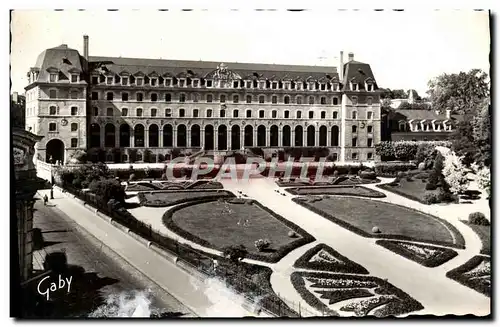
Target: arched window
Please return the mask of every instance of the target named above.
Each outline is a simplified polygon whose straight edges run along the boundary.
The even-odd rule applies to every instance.
[[[290,98],[287,94],[284,98],[284,102],[285,104],[289,104],[290,102]]]

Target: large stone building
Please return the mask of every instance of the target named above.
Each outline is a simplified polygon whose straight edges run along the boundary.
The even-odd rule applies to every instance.
[[[328,147],[333,158],[340,161],[375,160],[374,145],[380,141],[380,104],[376,81],[369,64],[355,61],[352,52],[344,64],[341,52],[340,67],[304,66],[169,60],[138,59],[89,56],[88,39],[85,35],[83,56],[65,45],[45,50],[28,73],[29,84],[26,88],[26,127],[44,138],[37,146],[38,159],[64,162],[74,150],[104,149],[105,161],[142,161],[146,148],[155,161],[176,148],[191,154],[201,150],[237,150],[254,147],[273,149],[292,147]]]

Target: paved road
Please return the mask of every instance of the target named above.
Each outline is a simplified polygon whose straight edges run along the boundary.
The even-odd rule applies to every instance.
[[[90,234],[73,220],[55,206],[44,206],[42,200],[36,202],[34,216],[34,228],[41,228],[45,243],[45,247],[34,254],[34,269],[40,269],[46,253],[61,251],[65,251],[70,265],[76,265],[84,268],[86,272],[96,272],[100,278],[111,278],[118,281],[99,290],[105,299],[110,299],[115,295],[132,295],[137,291],[145,295],[137,297],[135,302],[129,302],[128,307],[116,305],[105,307],[105,311],[110,312],[122,308],[122,313],[115,312],[114,314],[132,314],[134,306],[140,308],[137,310],[148,309],[154,312],[158,310],[162,312],[175,312],[184,316],[193,316],[187,308],[172,296],[159,287],[155,283],[124,260],[100,241]],[[146,303],[151,300],[150,306]]]

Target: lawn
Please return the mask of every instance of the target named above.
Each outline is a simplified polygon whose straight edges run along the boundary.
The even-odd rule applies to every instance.
[[[285,190],[294,195],[348,195],[366,197],[382,198],[387,196],[381,192],[364,187],[358,186],[327,186],[323,187],[309,187],[289,188]]]
[[[397,186],[393,186],[389,184],[380,185],[377,187],[397,194],[419,202],[424,204],[428,204],[424,200],[424,193],[438,193],[438,190],[431,191],[426,191],[425,188],[427,182],[423,182],[419,179],[413,179],[412,181],[408,181],[405,177],[399,181]]]
[[[165,207],[174,205],[190,201],[202,199],[224,197],[228,198],[230,197],[234,197],[234,194],[228,191],[224,190],[192,190],[188,191],[168,191],[146,192],[138,193],[139,202],[142,206],[161,207]]]
[[[225,247],[243,244],[249,252],[248,258],[270,262],[276,262],[290,251],[302,245],[311,242],[315,239],[299,227],[291,223],[275,213],[264,207],[256,201],[229,201],[222,199],[218,201],[208,200],[201,200],[196,203],[187,203],[174,208],[165,213],[163,221],[167,227],[183,237],[205,246],[217,249],[222,251]],[[259,252],[253,243],[260,239],[267,239],[271,241],[271,246],[267,251]],[[293,237],[289,236],[290,231],[296,232]]]
[[[320,199],[313,202],[298,198],[292,199],[297,203],[347,229],[366,237],[375,237],[419,241],[464,248],[465,242],[462,236],[455,227],[443,220],[415,210],[394,204],[360,198],[346,197],[331,197],[333,198]],[[372,233],[372,227],[379,227],[380,233]]]
[[[487,226],[471,224],[466,221],[461,221],[470,227],[477,234],[480,239],[482,243],[482,248],[480,252],[481,254],[490,255],[491,255],[491,226]]]
[[[490,257],[482,256],[475,256],[462,265],[446,273],[447,277],[456,281],[465,286],[475,290],[489,297],[491,296],[491,262]]]

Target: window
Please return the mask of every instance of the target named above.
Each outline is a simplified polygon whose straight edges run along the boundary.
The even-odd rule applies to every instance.
[[[150,85],[152,86],[156,86],[157,84],[157,79],[156,78],[152,78],[151,80],[150,78]]]
[[[238,110],[233,110],[233,118],[238,118]]]
[[[206,98],[206,102],[208,103],[212,103],[213,101],[213,95],[209,94],[207,94]]]
[[[246,98],[246,103],[251,103],[252,101],[252,96],[251,95],[247,95]]]
[[[239,82],[237,81],[233,81],[233,88],[238,88],[239,86]]]
[[[78,99],[79,93],[77,90],[74,90],[70,92],[70,98],[73,99]]]
[[[78,115],[78,107],[71,107],[71,115],[74,116]]]
[[[357,113],[358,112],[354,111],[352,113],[352,119],[357,119]]]
[[[373,153],[372,152],[368,152],[367,155],[367,160],[373,160]]]
[[[179,109],[179,117],[185,117],[185,109],[181,109],[183,108]]]
[[[359,84],[355,83],[350,84],[352,85],[351,89],[353,90],[351,91],[357,91],[358,89],[358,85]]]
[[[113,108],[107,108],[106,115],[107,116],[113,116]]]
[[[212,80],[207,80],[206,83],[207,88],[208,87],[212,87],[213,85]]]
[[[309,98],[309,103],[310,105],[314,104],[314,98],[315,97],[311,96]]]
[[[326,97],[321,97],[320,99],[320,103],[323,105],[327,104],[326,103]],[[323,84],[322,84],[323,86],[325,85]]]
[[[222,109],[221,108],[219,117],[224,118],[225,118],[225,111],[226,110]]]
[[[225,103],[226,101],[226,96],[224,95],[220,95],[220,103]]]
[[[121,80],[122,83],[120,84],[124,85],[128,85],[128,81],[129,81],[128,77],[122,77]]]
[[[199,96],[196,92],[194,95],[193,93],[193,102],[198,102],[199,100]]]
[[[272,112],[272,118],[277,118],[277,112],[278,111],[274,110]]]
[[[179,87],[184,87],[186,83],[185,84],[185,79],[179,79],[178,82]]]
[[[278,83],[276,82],[272,82],[272,89],[277,89]]]
[[[373,118],[373,112],[372,111],[368,111],[367,114],[367,118],[368,120],[372,120]]]
[[[142,102],[143,100],[143,93],[137,93],[136,95],[136,99],[138,102]]]
[[[308,117],[311,119],[315,118],[314,117],[314,112],[313,111],[309,111],[308,113]]]
[[[351,156],[352,156],[352,160],[358,160],[358,153],[354,152],[353,152]]]
[[[290,97],[289,96],[285,96],[284,98],[284,102],[285,104],[289,104],[290,102]]]
[[[373,91],[373,84],[367,84],[367,91]]]
[[[128,98],[129,94],[125,92],[123,93],[122,94],[122,101],[128,101]]]
[[[142,117],[143,113],[143,109],[139,108],[137,109],[136,110],[136,116],[138,117]]]
[[[99,108],[97,107],[93,107],[93,116],[99,116]]]
[[[326,90],[326,84],[322,83],[321,85],[320,83],[320,89],[322,90]]]
[[[55,115],[57,114],[57,110],[56,106],[50,106],[49,109],[49,114],[51,115]]]
[[[252,111],[250,110],[246,110],[246,118],[251,118],[252,116]]]
[[[265,97],[263,96],[259,96],[259,103],[261,104],[265,103]]]
[[[92,92],[91,97],[92,100],[98,100],[98,92]]]
[[[49,131],[52,132],[53,132],[57,131],[57,127],[56,123],[52,123],[54,122],[50,123],[49,124]]]
[[[369,125],[368,127],[367,125],[367,133],[372,133],[373,131],[373,126]]]
[[[251,88],[252,86],[252,82],[250,81],[246,81],[246,88]]]
[[[76,138],[71,138],[71,147],[74,148],[78,147],[78,139]]]
[[[357,139],[358,138],[354,137],[352,139],[352,146],[355,147],[357,146]]]
[[[233,98],[233,103],[238,103],[239,101],[239,96],[238,95],[234,95]]]
[[[106,97],[107,100],[112,101],[114,96],[113,92],[107,92]]]
[[[122,114],[120,115],[124,116],[128,116],[128,109],[126,108],[122,108]]]
[[[194,118],[198,118],[199,116],[199,109],[193,109],[193,116]]]
[[[186,100],[186,95],[184,94],[180,94],[179,98],[179,102],[180,102],[184,103]]]
[[[152,93],[150,97],[150,98],[152,102],[156,102],[158,98],[158,95],[156,93]]]
[[[372,147],[373,145],[373,139],[372,138],[368,138],[367,141],[367,145],[368,147]]]
[[[198,87],[199,85],[199,81],[200,80],[196,79],[194,80],[193,81],[193,87]]]
[[[165,117],[171,117],[172,113],[172,110],[170,108],[166,108],[165,111]]]
[[[71,132],[74,132],[78,130],[78,124],[76,123],[72,123],[71,126]]]
[[[277,104],[277,96],[272,96],[272,102],[273,104]]]
[[[371,97],[368,97],[367,100],[367,105],[371,106],[373,101]]]
[[[296,100],[296,104],[302,104],[302,97],[301,96],[297,96]]]
[[[333,97],[333,102],[332,100],[333,105],[338,105],[338,98],[337,97]]]
[[[264,118],[265,117],[265,113],[264,110],[259,110],[259,118]]]
[[[352,133],[357,133],[357,126],[353,125],[355,126],[352,126]]]
[[[331,118],[335,119],[338,119],[338,112],[336,111],[334,112],[333,113],[333,117]]]
[[[206,116],[207,118],[211,118],[212,116],[212,110],[211,109],[207,109],[206,112]]]
[[[58,98],[57,97],[57,91],[55,90],[50,90],[49,93],[49,98],[54,99]]]
[[[321,111],[321,119],[325,119],[326,117],[326,111]]]
[[[113,77],[107,77],[106,79],[106,83],[109,85],[113,84]]]
[[[170,87],[172,84],[172,80],[169,78],[164,80],[166,81],[164,82],[166,87]]]
[[[296,118],[301,119],[301,111],[297,111],[296,114]]]
[[[165,102],[171,102],[171,95],[172,94],[169,93],[165,94]]]
[[[57,82],[58,76],[58,74],[52,73],[50,75],[50,82]]]
[[[99,80],[98,76],[92,76],[92,84],[97,85],[95,84],[99,84]]]
[[[285,110],[284,113],[284,118],[287,118],[287,120],[290,116],[290,112],[287,110]]]
[[[358,100],[357,97],[352,97],[352,105],[357,105],[358,104]]]
[[[157,115],[157,109],[156,108],[152,108],[151,111],[151,117],[156,117]]]
[[[138,86],[142,86],[144,83],[144,79],[142,77],[138,77],[137,79],[136,77],[136,85]]]

